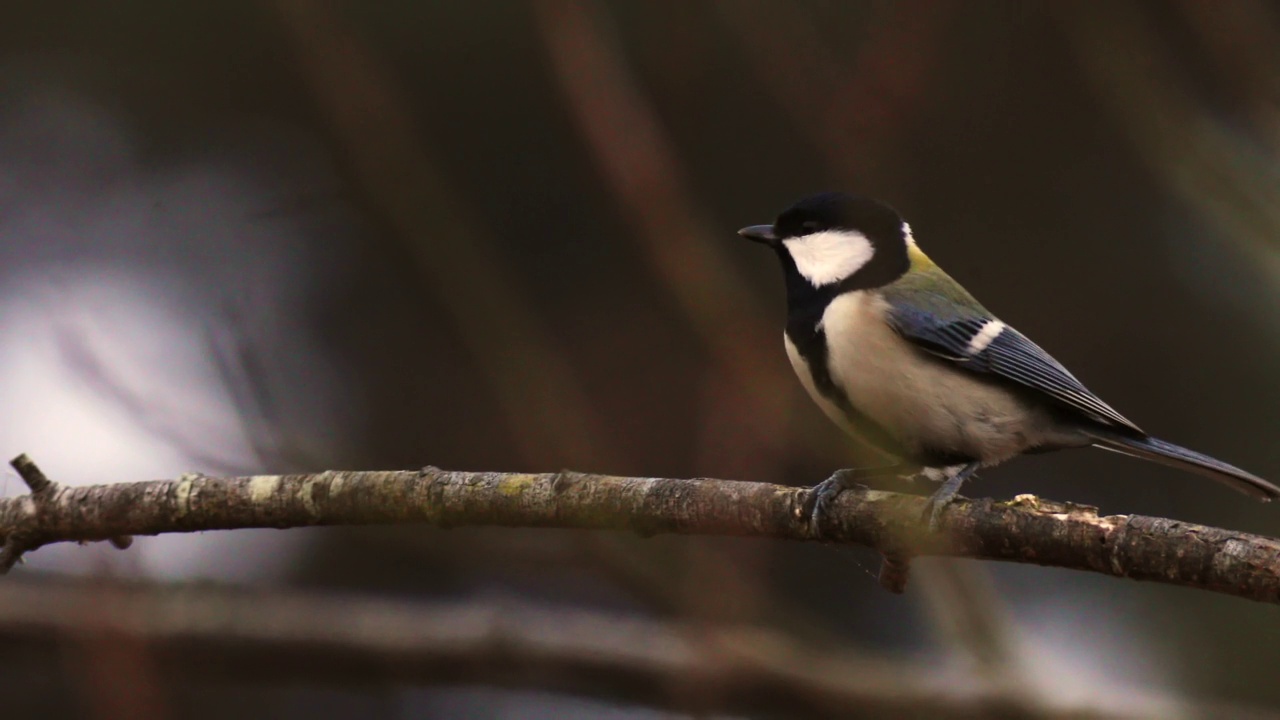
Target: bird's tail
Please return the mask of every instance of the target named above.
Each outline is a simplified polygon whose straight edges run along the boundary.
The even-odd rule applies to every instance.
[[[1280,487],[1238,468],[1205,455],[1153,437],[1137,437],[1103,429],[1090,429],[1085,432],[1097,447],[1152,461],[1209,477],[1265,502],[1280,497]]]

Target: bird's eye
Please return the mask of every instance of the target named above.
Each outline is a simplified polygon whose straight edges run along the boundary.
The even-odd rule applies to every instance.
[[[802,224],[802,228],[806,234],[818,232],[821,228],[820,224],[816,221],[807,221]]]

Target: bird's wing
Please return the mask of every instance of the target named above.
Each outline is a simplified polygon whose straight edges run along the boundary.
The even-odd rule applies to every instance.
[[[1144,432],[1092,393],[1063,366],[1037,345],[1016,330],[993,317],[977,304],[957,306],[953,298],[911,288],[895,293],[886,287],[890,307],[887,316],[890,325],[903,337],[918,347],[954,364],[957,368],[1008,380],[1037,391],[1099,422],[1139,432]]]

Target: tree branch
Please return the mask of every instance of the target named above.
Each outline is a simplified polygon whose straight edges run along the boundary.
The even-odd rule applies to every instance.
[[[1277,714],[1236,706],[1201,706],[1181,699],[1152,697],[1148,702],[1126,701],[1124,710],[1096,702],[1066,703],[1045,697],[1036,687],[993,683],[980,677],[959,681],[952,675],[890,659],[817,649],[767,628],[647,619],[569,608],[506,602],[429,603],[290,592],[245,592],[205,585],[194,587],[94,582],[53,582],[37,579],[0,584],[0,640],[10,646],[35,639],[140,639],[166,686],[188,677],[236,682],[325,682],[326,686],[360,686],[391,681],[553,690],[674,711],[805,720],[920,717],[959,719],[1000,717],[1033,720],[1143,720],[1167,717],[1277,718]]]
[[[1039,564],[1194,587],[1265,602],[1280,603],[1280,540],[1166,519],[1134,515],[1099,516],[1095,508],[1020,496],[1011,501],[958,499],[944,514],[939,532],[930,534],[920,520],[924,497],[865,489],[844,492],[818,529],[802,521],[800,508],[808,490],[769,484],[711,479],[637,478],[567,472],[544,474],[445,471],[427,467],[419,471],[349,472],[220,478],[193,474],[170,480],[74,487],[53,483],[30,495],[0,500],[0,535],[4,536],[6,570],[23,553],[54,542],[108,540],[125,536],[245,528],[422,523],[443,527],[462,526],[544,527],[629,530],[646,535],[661,533],[747,536],[788,540],[841,542],[868,546],[897,561],[920,555],[944,555]],[[22,455],[13,464],[34,465]]]

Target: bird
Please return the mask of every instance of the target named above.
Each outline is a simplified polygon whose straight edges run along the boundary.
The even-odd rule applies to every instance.
[[[844,490],[879,476],[922,477],[941,483],[925,504],[923,520],[935,531],[945,509],[974,472],[1025,454],[1094,446],[1210,477],[1265,502],[1280,496],[1280,487],[1220,460],[1153,437],[1092,393],[1059,362],[1021,333],[991,313],[919,248],[910,226],[889,204],[864,196],[829,191],[802,199],[780,213],[772,224],[744,227],[738,235],[774,249],[783,272],[787,304],[784,346],[791,365],[808,394],[834,423],[886,455],[886,465],[840,469],[810,491],[802,513],[817,525],[827,505]]]

